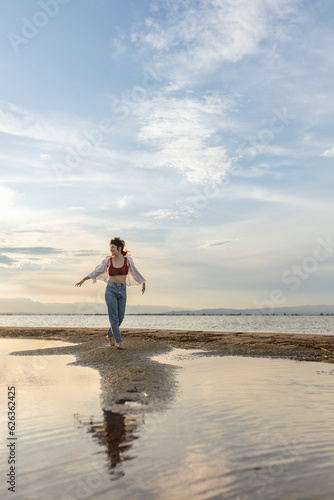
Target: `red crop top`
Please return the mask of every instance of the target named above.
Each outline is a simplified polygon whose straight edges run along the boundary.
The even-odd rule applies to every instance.
[[[128,265],[127,260],[125,257],[123,266],[119,268],[115,268],[113,265],[113,258],[110,258],[110,264],[108,270],[109,275],[112,276],[127,275],[128,273]]]

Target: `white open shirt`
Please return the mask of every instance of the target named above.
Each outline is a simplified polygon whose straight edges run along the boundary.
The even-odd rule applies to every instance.
[[[135,265],[130,253],[124,256],[129,262],[129,270],[126,279],[126,284],[129,286],[134,285],[138,285],[143,283],[146,281],[142,275],[139,272]],[[108,262],[111,257],[110,255],[103,259],[102,263],[97,266],[88,276],[93,279],[93,283],[96,283],[96,279],[101,280],[107,283],[109,281],[108,268]]]

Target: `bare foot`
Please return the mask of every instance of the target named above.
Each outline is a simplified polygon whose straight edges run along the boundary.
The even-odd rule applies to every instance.
[[[122,343],[120,342],[116,342],[115,345],[118,349],[121,349],[122,347]]]
[[[106,338],[106,341],[107,339],[111,347],[112,346],[114,345],[112,338],[113,337],[109,337],[108,335],[104,338]]]

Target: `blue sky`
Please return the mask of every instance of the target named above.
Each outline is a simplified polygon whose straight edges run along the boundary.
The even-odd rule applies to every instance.
[[[101,0],[20,0],[3,5],[1,20],[0,141],[1,269],[0,298],[28,298],[42,302],[104,301],[104,284],[88,282],[80,290],[73,285],[90,271],[108,254],[110,237],[123,237],[147,283],[147,293],[142,297],[138,286],[129,290],[128,303],[189,308],[254,308],[333,303],[333,159],[334,155],[333,116],[333,4],[329,1],[265,0],[150,0],[113,2]]]

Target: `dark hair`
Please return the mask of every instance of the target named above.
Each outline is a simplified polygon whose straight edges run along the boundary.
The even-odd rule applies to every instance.
[[[110,244],[112,244],[116,246],[117,248],[121,248],[121,252],[123,256],[126,255],[127,251],[125,249],[124,251],[125,245],[125,241],[120,239],[119,237],[114,237],[116,238],[111,239]]]

